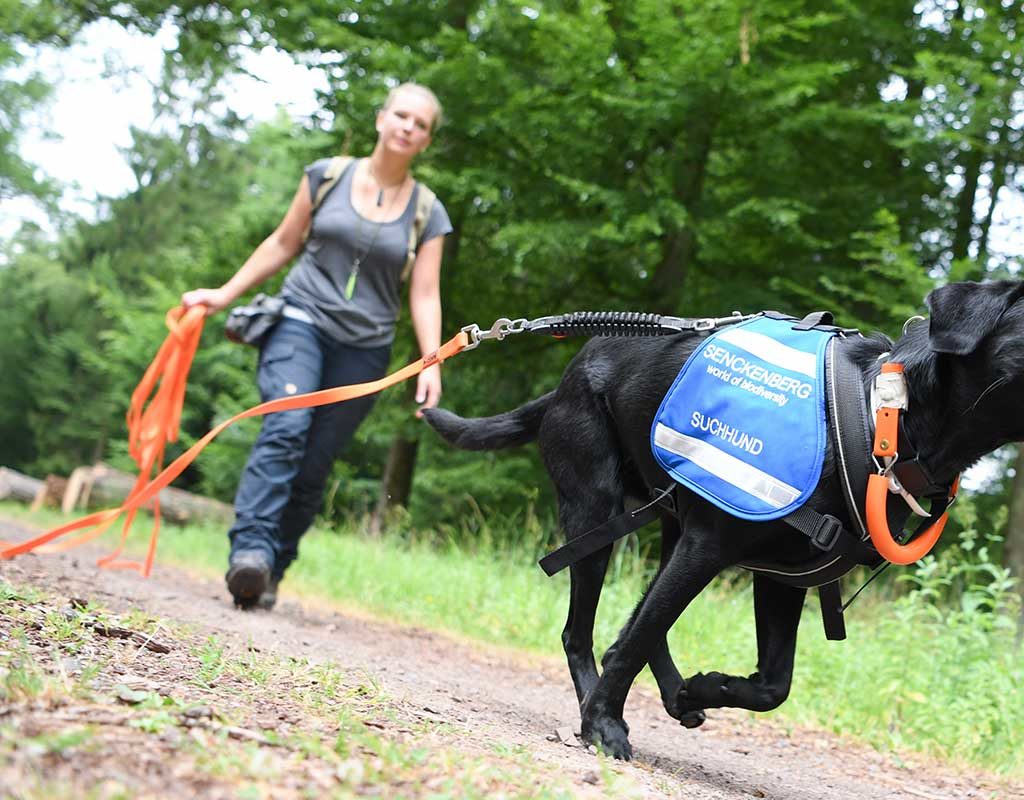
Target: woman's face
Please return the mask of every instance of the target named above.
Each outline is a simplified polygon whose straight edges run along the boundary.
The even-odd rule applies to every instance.
[[[410,157],[416,155],[428,146],[431,140],[431,129],[435,118],[436,110],[430,99],[415,91],[405,90],[398,93],[389,105],[378,113],[376,126],[380,143],[389,151]]]

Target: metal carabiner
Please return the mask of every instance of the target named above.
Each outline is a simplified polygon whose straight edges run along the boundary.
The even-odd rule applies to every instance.
[[[494,322],[489,330],[482,330],[476,323],[460,329],[467,334],[470,342],[463,350],[470,350],[476,348],[482,341],[490,339],[501,341],[509,335],[523,332],[528,321],[524,318],[513,320],[506,318],[499,318]]]
[[[877,469],[877,474],[885,478],[890,480],[895,478],[893,471],[895,465],[898,459],[898,450],[892,457],[882,457],[889,460],[884,466],[872,452],[871,457],[874,462]]]

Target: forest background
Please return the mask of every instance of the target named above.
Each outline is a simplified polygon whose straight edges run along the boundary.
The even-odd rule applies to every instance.
[[[1024,190],[1022,5],[1008,0],[815,2],[806,0],[504,2],[500,0],[309,2],[292,7],[266,3],[0,2],[0,194],[32,196],[52,212],[56,234],[28,224],[1,245],[0,463],[34,475],[61,474],[101,459],[130,470],[123,419],[128,396],[165,333],[163,317],[185,289],[222,283],[279,221],[306,163],[339,151],[366,154],[374,141],[373,114],[391,86],[410,78],[431,86],[444,102],[446,121],[417,171],[445,202],[455,227],[446,244],[442,287],[446,337],[465,324],[578,310],[635,310],[697,317],[773,308],[796,314],[827,307],[845,325],[897,334],[930,289],[943,281],[1017,276],[1019,254],[992,237],[998,202]],[[414,418],[410,389],[387,391],[335,471],[324,516],[327,523],[375,518],[391,533],[470,541],[483,525],[514,541],[533,530],[538,549],[557,540],[550,490],[533,450],[471,455],[449,449]],[[59,183],[19,156],[19,132],[49,89],[43,76],[10,77],[34,46],[66,47],[98,19],[150,36],[170,22],[179,35],[167,53],[157,112],[177,123],[164,134],[136,130],[126,155],[136,188],[107,200],[93,221],[55,213]],[[523,337],[464,355],[446,367],[444,405],[468,416],[502,411],[551,389],[579,344]],[[225,79],[240,70],[245,53],[271,45],[322,71],[327,85],[312,118],[252,124],[220,110]],[[948,558],[968,558],[982,530],[987,568],[1024,576],[1024,465],[1015,447],[996,455],[990,479],[959,512],[959,533],[945,537]],[[255,402],[255,352],[226,342],[217,317],[208,326],[190,381],[181,440],[172,457],[220,421]],[[244,423],[224,432],[178,482],[182,487],[229,501],[258,423]],[[418,355],[405,317],[393,353],[396,367]]]

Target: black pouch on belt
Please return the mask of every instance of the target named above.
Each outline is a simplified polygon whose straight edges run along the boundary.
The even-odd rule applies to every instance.
[[[225,324],[225,336],[234,342],[259,347],[269,332],[282,318],[285,305],[285,301],[281,298],[260,293],[255,296],[249,304],[235,307],[229,311]]]

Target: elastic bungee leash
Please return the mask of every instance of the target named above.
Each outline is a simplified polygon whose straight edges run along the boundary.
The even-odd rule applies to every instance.
[[[59,552],[83,544],[103,534],[124,514],[120,542],[113,553],[96,561],[100,567],[134,569],[146,577],[151,573],[160,527],[159,492],[176,479],[221,432],[238,421],[280,411],[317,407],[370,395],[415,376],[427,368],[490,339],[500,341],[512,335],[527,333],[563,338],[570,336],[601,336],[640,337],[670,335],[688,331],[707,332],[755,317],[738,313],[718,318],[685,318],[638,312],[578,312],[528,319],[499,318],[486,330],[474,324],[465,327],[437,350],[380,379],[277,399],[249,408],[218,424],[164,469],[163,462],[167,444],[177,440],[188,374],[201,337],[206,315],[203,307],[179,308],[170,309],[165,319],[169,334],[133,393],[126,416],[130,454],[140,470],[134,486],[121,506],[90,514],[21,543],[0,541],[0,559],[9,559],[28,552]],[[120,558],[138,510],[151,504],[154,520],[147,551],[143,562]],[[885,525],[889,547],[878,552],[898,564],[889,554],[906,558],[908,548],[916,554],[923,546],[903,546],[896,543]],[[932,525],[926,537],[930,549],[945,523],[945,514],[938,524]],[[888,493],[892,463],[878,475]],[[69,540],[55,541],[75,531],[83,532]],[[880,498],[883,522],[885,495]],[[868,493],[878,501],[879,489]],[[879,534],[884,547],[888,542]]]

